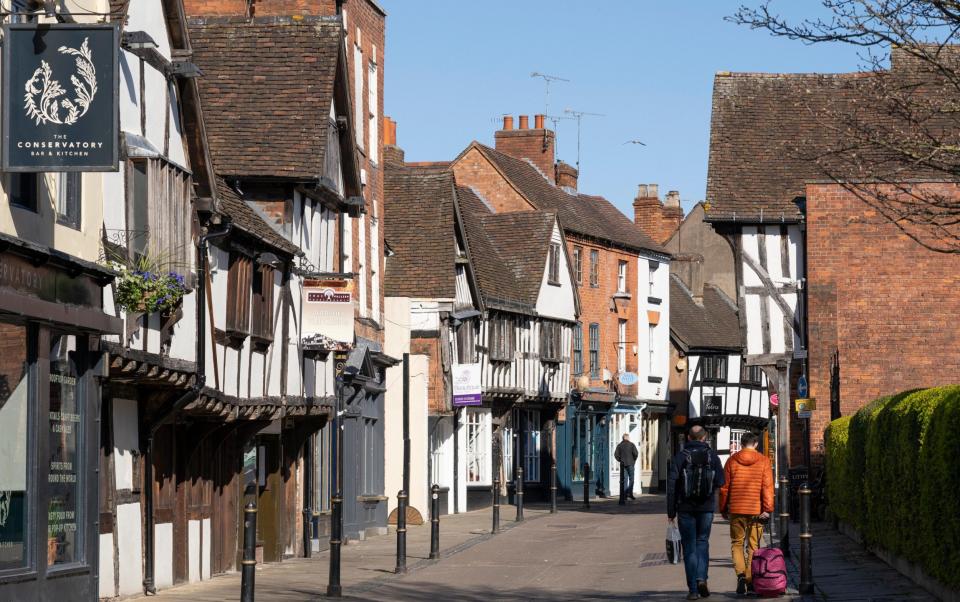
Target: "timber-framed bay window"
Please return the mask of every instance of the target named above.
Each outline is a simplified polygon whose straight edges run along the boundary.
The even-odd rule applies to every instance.
[[[466,479],[467,485],[490,485],[492,481],[490,456],[491,444],[491,410],[483,408],[465,408],[466,456],[467,470]]]
[[[226,318],[226,332],[229,338],[243,340],[250,332],[250,319],[252,299],[253,267],[253,260],[249,257],[234,250],[230,253],[228,274]]]
[[[561,363],[563,356],[563,347],[562,342],[563,324],[552,321],[543,321],[540,326],[540,361],[548,363]]]
[[[723,355],[703,355],[700,361],[700,374],[699,381],[703,383],[726,383],[727,379],[727,357]]]
[[[516,336],[512,319],[508,315],[502,314],[492,316],[488,323],[488,343],[489,357],[491,361],[511,362],[514,358],[515,340]]]

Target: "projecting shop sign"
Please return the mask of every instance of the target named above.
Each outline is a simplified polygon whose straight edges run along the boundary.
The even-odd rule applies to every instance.
[[[2,164],[5,171],[116,171],[118,167],[118,27],[111,25],[21,23],[3,25],[2,98],[3,127]]]
[[[470,363],[468,364],[454,364],[452,368],[453,394],[453,405],[458,406],[481,405],[482,401],[481,370],[481,365],[478,363]]]

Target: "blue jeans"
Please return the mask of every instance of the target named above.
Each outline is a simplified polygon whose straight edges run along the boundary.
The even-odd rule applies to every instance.
[[[633,497],[634,477],[634,465],[630,465],[620,464],[621,474],[620,500],[624,500],[628,497]]]
[[[697,581],[707,581],[709,561],[709,541],[714,514],[713,512],[679,512],[678,517],[678,527],[681,536],[686,577],[689,592],[697,592]]]

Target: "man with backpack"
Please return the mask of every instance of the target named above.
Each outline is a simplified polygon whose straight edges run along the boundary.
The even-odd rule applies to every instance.
[[[709,540],[716,504],[716,492],[724,483],[724,470],[719,458],[706,442],[708,432],[701,426],[693,426],[689,431],[686,444],[673,460],[670,466],[667,487],[667,505],[668,523],[677,522],[681,537],[688,590],[687,600],[695,600],[711,595],[707,584],[709,560]]]
[[[725,466],[725,483],[720,489],[720,511],[730,522],[730,535],[732,543],[732,559],[738,579],[737,594],[744,595],[752,588],[751,564],[763,533],[763,521],[767,520],[774,509],[774,483],[771,463],[767,456],[756,451],[760,439],[756,434],[747,432],[741,436],[741,450],[730,457]],[[746,555],[744,548],[745,540],[747,547]]]

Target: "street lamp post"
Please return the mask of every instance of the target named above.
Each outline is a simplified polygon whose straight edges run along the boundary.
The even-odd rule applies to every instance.
[[[343,388],[359,372],[355,367],[345,366],[336,378],[336,402],[331,445],[335,457],[334,466],[334,492],[332,500],[329,577],[327,592],[327,597],[342,597],[342,587],[340,582],[341,564],[341,549],[343,537],[343,482],[344,464],[342,422],[342,416],[344,409]]]

